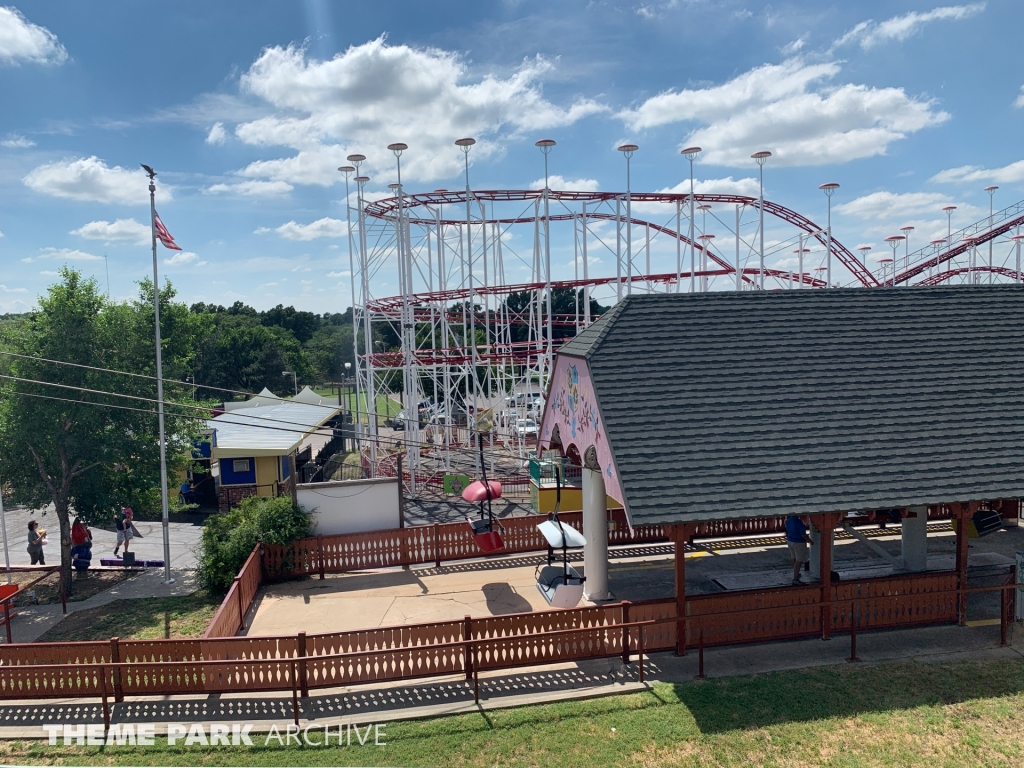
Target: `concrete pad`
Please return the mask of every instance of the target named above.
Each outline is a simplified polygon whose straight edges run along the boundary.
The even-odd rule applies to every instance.
[[[401,624],[459,620],[467,616],[483,616],[546,610],[550,608],[536,587],[535,565],[522,565],[496,570],[489,566],[475,569],[463,563],[455,570],[429,568],[343,575],[322,580],[317,579],[272,586],[265,591],[247,631],[247,635],[284,635],[304,631],[308,633],[337,632]]]

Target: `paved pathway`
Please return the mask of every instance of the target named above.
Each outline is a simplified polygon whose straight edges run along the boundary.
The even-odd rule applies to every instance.
[[[59,525],[52,506],[41,510],[30,510],[21,506],[5,510],[11,565],[28,565],[31,561],[27,551],[27,524],[30,519],[34,519],[50,532],[51,543],[46,547],[45,555],[49,564],[59,564]],[[201,541],[202,527],[201,523],[175,521],[173,514],[169,530],[172,568],[192,569],[196,567],[196,559],[193,551]],[[163,559],[162,524],[158,521],[136,521],[136,525],[143,537],[132,541],[131,549],[136,552],[137,559]],[[92,526],[93,540],[93,557],[98,565],[100,557],[113,557],[113,551],[116,541],[116,533]],[[4,565],[0,553],[0,569]]]

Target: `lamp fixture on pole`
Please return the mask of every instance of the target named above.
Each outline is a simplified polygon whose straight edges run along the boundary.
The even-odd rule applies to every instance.
[[[695,258],[694,227],[694,205],[695,201],[694,188],[694,178],[693,165],[695,157],[702,151],[701,147],[694,146],[685,148],[681,150],[681,154],[689,160],[690,180],[690,184],[689,205],[690,209],[689,218],[689,234],[691,257],[691,270],[690,293],[695,292],[695,278],[694,274]]]
[[[905,238],[905,257],[904,270],[909,269],[909,241],[910,233],[916,228],[911,225],[905,225],[899,229],[903,234]],[[895,264],[894,266],[894,281],[895,279]]]
[[[772,153],[768,151],[759,151],[752,154],[751,158],[755,160],[759,167],[759,286],[760,290],[765,290],[764,236],[764,224],[763,207],[764,203],[763,188],[763,167]]]
[[[947,240],[946,238],[947,251],[952,248],[951,225],[951,220],[952,212],[955,211],[957,207],[953,205],[947,205],[941,209],[947,214]],[[946,263],[946,271],[949,271],[949,261],[947,258]],[[938,263],[936,266],[938,273]]]
[[[631,215],[631,157],[639,148],[637,144],[626,143],[616,148],[622,153],[626,160],[626,219],[627,223],[626,234],[626,261],[627,265],[626,284],[626,294],[631,296],[632,280],[632,264],[631,241],[632,224]]]
[[[832,240],[831,217],[831,200],[833,195],[840,186],[837,182],[829,182],[819,185],[819,189],[823,191],[826,196],[828,205],[826,236],[826,255],[827,277],[827,287],[832,288],[832,283],[831,267],[832,263]]]
[[[893,269],[891,287],[895,287],[895,274],[896,254],[896,250],[900,242],[904,241],[906,238],[902,235],[893,235],[885,238],[885,240],[892,248],[893,252],[892,261]]]

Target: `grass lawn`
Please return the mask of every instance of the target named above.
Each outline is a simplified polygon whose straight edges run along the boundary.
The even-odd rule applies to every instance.
[[[117,600],[99,607],[72,613],[38,639],[39,642],[66,642],[108,639],[114,635],[124,639],[194,638],[202,636],[219,606],[219,601],[202,592],[183,597],[149,598]]]
[[[0,743],[0,762],[52,764],[214,765],[533,766],[584,767],[599,766],[952,766],[1021,766],[1024,762],[1024,660],[880,666],[848,666],[659,685],[648,692],[584,701],[488,712],[417,722],[387,724],[385,747],[263,747],[264,738],[255,736],[256,747],[169,747],[165,744],[147,748],[50,746],[39,742]]]
[[[401,409],[400,403],[394,399],[384,394],[377,394],[375,398],[377,403],[377,414],[380,419],[390,418],[398,414]],[[347,402],[347,406],[350,411],[357,410],[362,416],[362,421],[366,420],[365,414],[367,410],[366,405],[366,394],[360,394],[357,407],[355,392],[347,391],[343,393],[343,402]],[[337,390],[321,389],[313,390],[323,397],[337,398]]]

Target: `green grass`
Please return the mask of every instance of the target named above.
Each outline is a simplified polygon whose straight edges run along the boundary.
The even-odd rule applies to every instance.
[[[39,638],[39,642],[64,642],[98,640],[106,640],[113,636],[125,639],[194,638],[202,636],[217,610],[220,602],[203,591],[184,597],[149,598],[117,600],[99,607],[72,613]]]
[[[377,405],[377,412],[379,419],[390,418],[398,414],[401,409],[400,403],[385,394],[377,394],[375,398]],[[367,402],[365,393],[361,393],[358,400],[358,409],[355,393],[347,390],[342,396],[342,401],[350,411],[357,410],[361,415],[362,420],[365,421],[366,407]],[[319,395],[337,400],[337,390],[332,391],[328,389],[323,388],[314,390]]]
[[[911,766],[1019,766],[1024,763],[1024,660],[940,664],[911,664],[873,667],[848,666],[658,685],[643,693],[386,725],[387,747],[310,748],[302,747],[207,748],[160,745],[148,748],[51,747],[37,742],[0,743],[0,763],[179,765],[253,765],[558,766],[564,768],[599,766]]]

